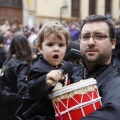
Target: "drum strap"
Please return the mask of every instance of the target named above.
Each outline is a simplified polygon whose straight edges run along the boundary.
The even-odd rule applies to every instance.
[[[66,86],[68,82],[68,74],[66,74],[65,77],[65,82],[64,86]]]

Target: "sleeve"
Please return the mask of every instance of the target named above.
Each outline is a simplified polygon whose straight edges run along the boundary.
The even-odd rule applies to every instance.
[[[27,62],[22,62],[18,64],[17,63],[15,70],[16,75],[17,79],[17,83],[18,93],[22,95],[26,93],[27,87],[27,83],[28,85],[26,78],[27,80],[28,73],[30,69],[29,64],[28,66]]]
[[[118,120],[116,119],[120,118],[120,109],[117,105],[113,104],[107,104],[101,108],[98,110],[97,110],[91,114],[86,117],[85,117],[80,120]]]
[[[102,101],[102,107],[99,109],[95,111],[91,114],[90,114],[87,116],[81,119],[82,120],[118,120],[116,119],[120,118],[120,92],[119,94],[120,88],[120,77],[116,78],[115,77],[113,78],[114,77],[110,78],[102,85],[100,89],[101,93]]]
[[[29,75],[29,82],[27,88],[28,88],[28,92],[31,98],[32,99],[39,100],[37,99],[42,99],[48,95],[53,89],[55,87],[48,87],[46,84],[46,75],[48,72],[47,70],[46,72],[47,69],[44,71],[42,67],[38,67],[40,68],[32,68]]]

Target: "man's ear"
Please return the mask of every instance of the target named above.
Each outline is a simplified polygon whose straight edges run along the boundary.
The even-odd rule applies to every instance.
[[[112,45],[112,49],[115,49],[116,43],[116,39],[115,38],[111,41]]]

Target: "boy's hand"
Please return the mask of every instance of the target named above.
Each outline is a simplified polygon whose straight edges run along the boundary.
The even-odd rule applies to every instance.
[[[64,78],[60,70],[54,70],[50,71],[47,75],[46,80],[46,84],[49,86],[54,86],[59,80],[64,79]]]

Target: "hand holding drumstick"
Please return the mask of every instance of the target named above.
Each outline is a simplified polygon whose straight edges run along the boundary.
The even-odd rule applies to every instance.
[[[61,72],[60,70],[53,70],[49,72],[46,77],[46,84],[49,86],[54,86],[59,80],[63,80],[64,78],[64,77]]]
[[[67,63],[63,65],[60,69],[61,70],[54,70],[50,71],[47,75],[46,84],[49,86],[53,86],[60,80],[64,79],[64,75],[70,73],[73,69],[73,64],[71,62],[67,62]]]

